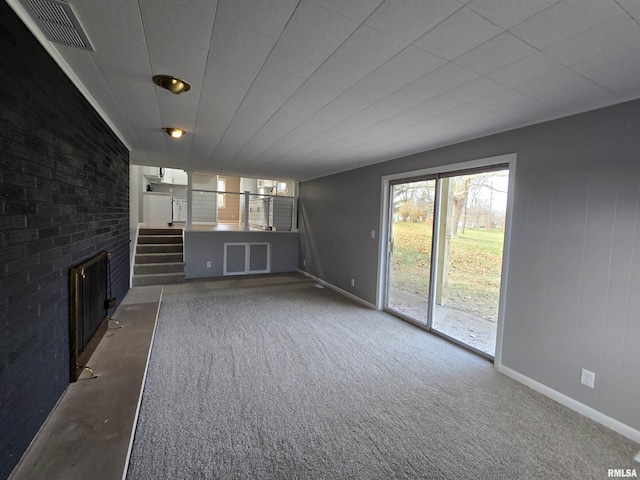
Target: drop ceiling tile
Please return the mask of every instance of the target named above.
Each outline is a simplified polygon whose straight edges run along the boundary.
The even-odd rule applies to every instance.
[[[511,29],[511,33],[538,49],[544,49],[554,44],[624,13],[613,0],[561,0],[561,1]]]
[[[355,64],[331,57],[309,78],[315,83],[310,86],[315,90],[321,91],[324,97],[328,99],[327,103],[367,76],[371,71]]]
[[[391,94],[404,87],[406,83],[393,77],[376,72],[372,72],[361,80],[352,86],[345,94],[354,94],[366,98],[371,102],[377,101]],[[342,96],[336,99],[338,102]]]
[[[208,48],[211,40],[211,34],[214,22],[214,17],[209,15],[203,15],[201,11],[185,5],[180,8],[157,8],[156,0],[139,0],[140,8],[144,30],[146,34],[166,37],[170,34],[173,40],[178,43],[190,45],[201,48]]]
[[[279,39],[271,52],[268,59],[269,64],[295,75],[305,78],[309,78],[329,57],[329,55],[319,51],[301,47],[298,45]]]
[[[529,82],[524,83],[516,87],[517,90],[533,98],[538,98],[544,95],[570,87],[579,85],[589,81],[575,72],[567,68],[563,68]]]
[[[331,55],[357,28],[359,23],[307,1],[302,1],[299,5],[283,32],[280,39],[297,45],[303,48],[319,51],[327,55]]]
[[[506,89],[507,87],[485,77],[480,77],[447,92],[447,96],[467,103],[472,102],[491,95]]]
[[[466,6],[473,10],[487,19],[505,29],[508,29],[551,6],[560,0],[528,0],[524,1],[502,0],[472,0]]]
[[[615,103],[620,100],[614,94],[590,81],[586,79],[578,84],[565,87],[565,88],[543,94],[537,97],[542,101],[554,107],[564,110],[566,114],[571,114],[598,108]]]
[[[480,74],[485,74],[525,57],[535,52],[535,49],[525,43],[506,31],[498,36],[473,49],[456,59],[455,63],[467,69]]]
[[[376,103],[372,107],[382,108],[387,109],[390,115],[392,115],[401,111],[418,105],[435,96],[433,92],[421,88],[411,84],[410,84],[395,92]]]
[[[379,31],[409,43],[413,42],[439,23],[451,15],[462,6],[454,0],[431,0],[427,3],[423,0],[387,0],[366,20],[365,24]]]
[[[85,26],[83,20],[91,21],[91,25],[108,23],[117,25],[121,28],[142,31],[142,21],[138,2],[122,2],[114,9],[112,4],[108,2],[96,2],[92,0],[74,0],[72,7],[84,28]],[[91,40],[92,35],[91,31],[86,32]]]
[[[527,82],[564,68],[564,66],[541,52],[536,52],[501,68],[493,71],[486,74],[486,76],[502,84],[513,87]]]
[[[365,77],[368,72],[363,68],[334,58],[330,58],[269,120],[260,130],[252,141],[260,142],[264,140],[271,142],[277,141],[360,80]]]
[[[206,64],[207,65],[202,86],[201,103],[197,118],[196,129],[199,133],[194,140],[193,146],[192,161],[198,161],[203,158],[209,159],[263,65],[275,42],[274,38],[230,24],[221,24],[214,29],[212,46]]]
[[[616,3],[622,8],[638,22],[640,22],[640,3],[636,0],[616,0]]]
[[[403,81],[410,83],[445,64],[445,60],[413,46],[409,46],[379,67],[377,71],[388,75]]]
[[[415,42],[415,46],[447,60],[452,60],[503,32],[501,28],[467,8],[462,8],[436,26]]]
[[[621,99],[640,98],[640,85],[638,81],[640,77],[640,51],[637,44],[632,43],[619,48],[614,51],[603,54],[581,63],[573,66],[574,70],[592,81],[614,93]]]
[[[170,74],[180,77],[191,85],[191,90],[175,97],[182,99],[195,96],[199,96],[200,87],[201,87],[206,66],[208,51],[194,46],[176,43],[166,39],[166,37],[159,38],[151,35],[147,36],[151,41],[147,42],[150,67],[153,74]]]
[[[379,5],[383,3],[383,0],[353,0],[346,2],[343,0],[312,0],[314,3],[334,12],[359,22],[363,22]]]
[[[337,50],[333,56],[337,58],[369,69],[374,70],[406,47],[407,44],[397,39],[377,31],[365,25],[361,25]]]
[[[263,68],[256,79],[246,96],[243,100],[221,141],[217,151],[224,152],[224,156],[231,157],[236,154],[297,90],[302,84],[304,80],[277,68]]]
[[[281,33],[297,6],[299,0],[270,0],[268,3],[263,0],[219,0],[216,14],[217,18],[216,22],[231,22],[242,27],[267,35],[278,37]]]
[[[621,15],[607,22],[602,23],[590,29],[586,30],[553,45],[543,50],[546,54],[565,65],[570,66],[616,49],[628,43],[634,43],[640,46],[640,26],[629,15]]]
[[[475,105],[471,104],[466,104],[461,106],[443,113],[437,117],[456,122],[463,122],[478,118],[485,116],[489,113],[487,110]]]
[[[445,93],[445,92],[470,81],[481,75],[466,69],[452,62],[450,62],[422,77],[413,83],[418,86],[436,94]]]
[[[445,95],[440,95],[421,103],[414,107],[414,109],[428,113],[432,117],[457,108],[465,104],[465,102],[454,99]]]
[[[544,115],[550,117],[558,115],[560,112],[556,109],[544,103],[523,94],[513,89],[508,89],[477,101],[473,103],[482,108],[504,116],[507,116],[524,122],[528,119],[538,119]]]

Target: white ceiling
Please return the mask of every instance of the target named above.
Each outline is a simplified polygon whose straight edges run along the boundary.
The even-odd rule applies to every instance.
[[[131,150],[131,163],[253,177],[307,179],[640,97],[640,1],[634,0],[192,0],[183,3],[172,0],[69,0],[96,51],[89,51],[44,41],[46,47],[90,97]],[[191,83],[191,90],[178,96],[155,86],[151,79],[154,74],[173,74]],[[160,128],[177,126],[188,132],[182,139],[172,140]],[[8,0],[26,23],[30,23],[17,0]]]

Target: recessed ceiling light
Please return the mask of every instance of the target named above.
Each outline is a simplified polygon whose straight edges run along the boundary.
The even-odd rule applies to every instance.
[[[163,128],[163,131],[173,138],[179,138],[185,134],[185,131],[181,129],[177,128]]]
[[[159,86],[168,90],[175,94],[177,94],[188,91],[191,87],[188,83],[176,77],[168,75],[157,75],[153,77],[154,83]]]

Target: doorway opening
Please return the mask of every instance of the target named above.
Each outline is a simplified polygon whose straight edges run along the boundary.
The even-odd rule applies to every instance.
[[[492,360],[496,355],[503,261],[509,180],[509,165],[502,163],[480,167],[394,179],[388,182],[388,208],[386,272],[384,309],[427,330],[445,337]]]

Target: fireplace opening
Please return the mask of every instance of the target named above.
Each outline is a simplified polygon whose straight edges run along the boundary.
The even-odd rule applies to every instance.
[[[75,383],[84,369],[91,370],[87,363],[108,327],[109,322],[108,309],[111,305],[108,298],[109,293],[109,263],[111,254],[107,252],[103,252],[70,269],[70,381]]]

